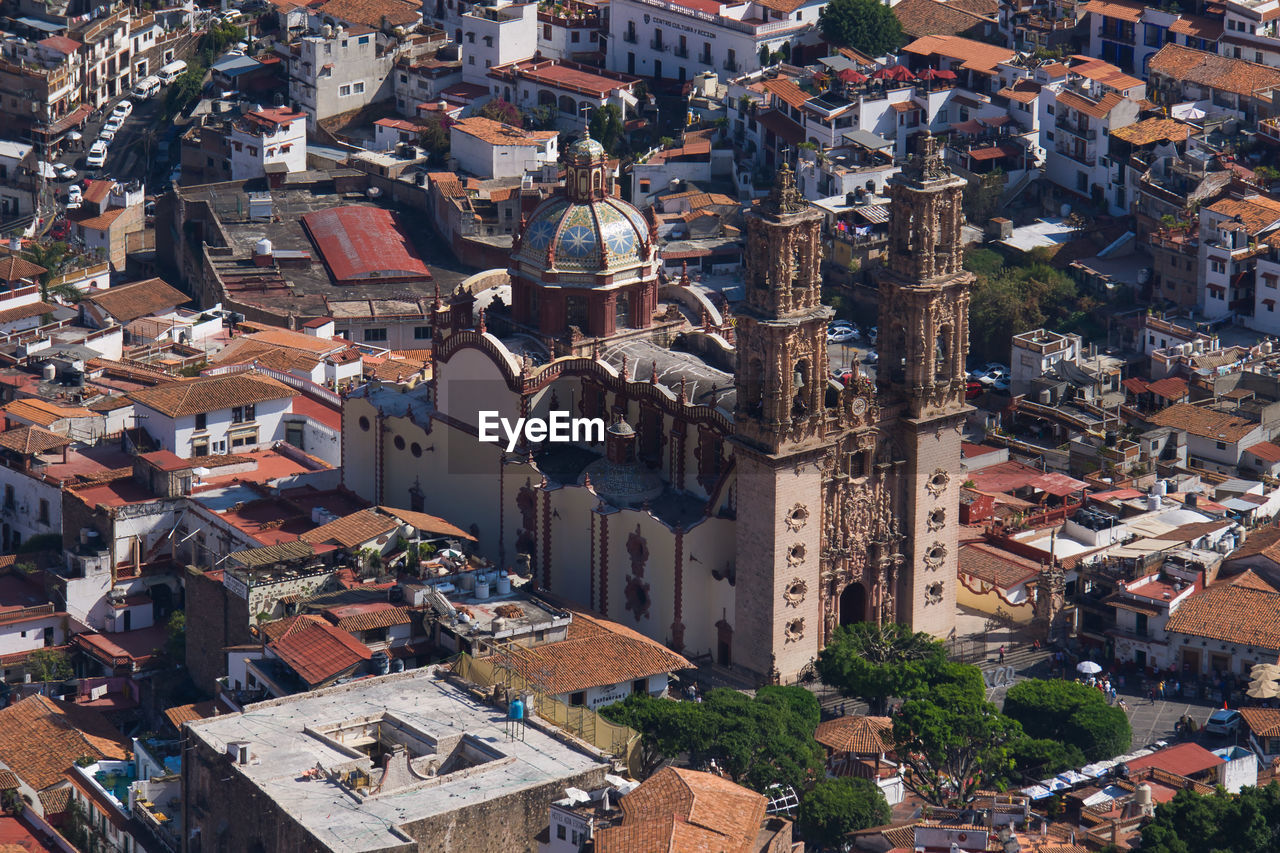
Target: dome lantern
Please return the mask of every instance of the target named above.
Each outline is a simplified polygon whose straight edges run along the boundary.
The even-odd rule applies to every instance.
[[[589,131],[584,129],[579,139],[569,146],[566,155],[566,160],[568,168],[567,189],[570,199],[577,202],[588,202],[605,198],[607,194],[606,179],[606,168],[607,154],[603,146],[589,135]]]

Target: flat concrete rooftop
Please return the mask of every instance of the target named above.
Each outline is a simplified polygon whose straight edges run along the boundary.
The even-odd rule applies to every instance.
[[[402,846],[407,837],[397,828],[499,797],[503,797],[607,766],[605,761],[529,725],[522,740],[508,740],[504,730],[505,715],[499,709],[479,703],[462,690],[435,678],[433,666],[408,672],[360,680],[308,693],[251,705],[242,713],[222,715],[190,723],[191,734],[224,755],[232,742],[248,742],[249,763],[232,766],[329,849],[353,853]],[[316,767],[340,774],[358,766],[368,770],[372,762],[359,748],[360,737],[349,733],[367,730],[365,720],[382,719],[379,730],[405,731],[414,773],[399,778],[391,790],[378,793],[376,781],[367,791],[357,792],[334,779],[303,777],[303,772]],[[456,762],[466,743],[471,766],[464,773]],[[428,777],[420,771],[429,764],[439,764],[440,775]],[[434,755],[420,746],[433,742],[440,748]]]

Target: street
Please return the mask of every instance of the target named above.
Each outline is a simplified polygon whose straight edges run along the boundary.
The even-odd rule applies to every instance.
[[[104,106],[98,116],[87,121],[81,132],[83,137],[73,150],[65,150],[57,161],[69,164],[80,173],[74,183],[80,183],[86,178],[111,178],[120,182],[142,180],[146,182],[150,191],[167,177],[170,166],[168,159],[157,156],[160,142],[171,125],[156,126],[162,107],[164,89],[154,97],[141,102],[134,102],[134,109],[109,145],[107,159],[104,168],[89,168],[86,164],[87,152],[111,114],[111,110],[123,99],[118,99]],[[176,154],[177,148],[171,142],[169,154]]]

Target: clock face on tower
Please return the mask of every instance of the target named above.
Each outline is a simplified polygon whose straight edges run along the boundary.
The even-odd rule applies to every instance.
[[[859,397],[852,402],[852,410],[854,415],[861,416],[867,411],[867,401],[863,398]]]

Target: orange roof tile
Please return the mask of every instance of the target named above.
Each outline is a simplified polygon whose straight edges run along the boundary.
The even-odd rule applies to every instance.
[[[1222,16],[1212,17],[1183,14],[1169,26],[1169,32],[1215,41],[1222,36],[1224,28]]]
[[[251,372],[200,378],[188,381],[166,383],[132,392],[127,396],[134,402],[172,418],[218,411],[244,405],[294,397],[299,393],[292,388],[266,376]]]
[[[1221,214],[1231,219],[1239,219],[1251,235],[1273,227],[1280,221],[1280,202],[1267,196],[1255,194],[1242,198],[1224,198],[1209,206],[1208,210]]]
[[[1211,439],[1237,442],[1258,427],[1257,423],[1232,415],[1215,411],[1188,403],[1178,403],[1152,415],[1149,419],[1153,424],[1185,430],[1191,434]]]
[[[1280,462],[1280,447],[1271,441],[1267,441],[1252,445],[1243,451],[1269,463]]]
[[[132,320],[164,310],[170,310],[189,301],[189,297],[172,287],[160,278],[153,278],[121,285],[86,295],[83,300],[99,307],[121,324],[126,324]]]
[[[1271,738],[1280,737],[1280,709],[1270,708],[1241,708],[1240,712],[1246,724],[1255,736]]]
[[[30,279],[34,280],[49,270],[15,255],[11,254],[0,258],[0,281],[11,282]]]
[[[793,79],[781,76],[775,79],[767,79],[762,82],[763,88],[792,107],[800,108],[810,98]]]
[[[982,15],[941,0],[901,0],[891,7],[902,26],[903,31],[907,36],[916,37],[931,35],[961,35],[994,20],[993,16]]]
[[[0,760],[37,792],[61,783],[67,772],[80,758],[126,760],[129,755],[129,742],[100,712],[35,694],[0,710]]]
[[[1107,92],[1096,102],[1071,92],[1064,91],[1057,95],[1057,105],[1071,108],[1097,119],[1105,119],[1114,108],[1126,99],[1116,92]]]
[[[750,853],[765,818],[767,803],[763,796],[712,774],[667,766],[656,773],[620,801],[624,819],[621,824],[597,830],[594,841],[597,853],[741,853]]]
[[[106,231],[114,224],[116,220],[126,212],[124,207],[112,207],[98,214],[85,216],[81,218],[75,218],[70,221],[75,225],[88,230]]]
[[[1016,82],[1012,87],[1004,87],[997,92],[998,95],[1022,103],[1029,103],[1035,100],[1042,89],[1041,85],[1028,80]]]
[[[14,400],[2,407],[4,412],[47,428],[61,420],[79,418],[91,418],[100,416],[95,412],[81,406],[62,406],[47,400],[32,397]]]
[[[361,510],[303,533],[299,538],[313,545],[332,542],[344,547],[351,548],[362,545],[394,531],[398,525],[394,520],[369,510]]]
[[[337,677],[372,657],[372,652],[349,633],[327,623],[312,622],[296,630],[289,631],[266,646],[301,677],[308,685],[315,686]]]
[[[1175,81],[1186,82],[1222,91],[1248,96],[1264,96],[1266,92],[1280,86],[1280,69],[1173,44],[1167,44],[1149,59],[1149,73],[1163,75]]]
[[[383,513],[390,515],[424,533],[461,538],[471,541],[476,541],[475,537],[466,531],[438,517],[429,514],[379,505],[378,509]]]
[[[383,26],[415,25],[421,22],[421,5],[403,0],[329,0],[318,6],[318,13],[351,24],[358,24],[377,29]]]
[[[838,753],[853,753],[857,755],[870,755],[891,752],[894,748],[892,732],[893,724],[889,717],[855,715],[838,717],[820,724],[815,733],[815,740]]]
[[[1169,618],[1165,628],[1169,632],[1274,650],[1280,649],[1280,594],[1243,585],[1218,583],[1187,598]]]
[[[1135,0],[1092,0],[1083,7],[1085,12],[1132,22],[1139,22],[1146,7],[1144,4]]]
[[[501,122],[478,116],[473,116],[457,120],[450,128],[492,145],[536,147],[557,136],[557,132],[552,130],[546,131],[527,130],[508,125]]]
[[[953,35],[930,35],[915,40],[904,47],[903,51],[923,56],[939,55],[959,62],[963,68],[986,74],[994,74],[997,65],[1012,59],[1017,54],[1009,49]]]
[[[0,447],[10,450],[23,455],[33,455],[56,449],[60,449],[71,444],[69,440],[62,436],[37,426],[23,426],[0,433]]]
[[[984,543],[975,542],[962,545],[958,553],[958,571],[992,584],[1001,589],[1006,589],[1039,576],[1040,566],[1036,561],[1010,553]]]
[[[326,614],[341,630],[349,632],[380,629],[394,626],[411,624],[412,620],[411,613],[407,608],[399,607],[384,602],[372,607],[365,608],[359,605],[330,608]]]

